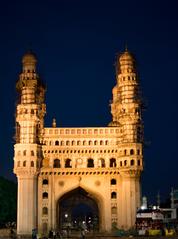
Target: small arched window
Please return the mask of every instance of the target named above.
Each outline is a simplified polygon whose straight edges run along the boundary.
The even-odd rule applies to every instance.
[[[87,163],[87,167],[94,167],[94,160],[92,159],[88,159]]]
[[[78,146],[82,144],[81,143],[80,141],[77,141],[77,144]]]
[[[138,160],[137,163],[138,166],[142,165],[141,164],[140,160]]]
[[[118,198],[117,197],[117,193],[116,192],[112,192],[111,194],[111,198],[114,199]]]
[[[34,167],[34,161],[31,161],[31,167]]]
[[[90,145],[92,145],[92,141],[90,139],[89,144]]]
[[[23,156],[26,156],[27,152],[25,149],[23,152]]]
[[[48,197],[48,193],[47,192],[43,192],[42,197],[43,199],[47,199]]]
[[[124,160],[124,166],[127,166],[127,160]]]
[[[130,151],[130,155],[134,155],[134,150],[132,148]]]
[[[83,145],[87,145],[87,142],[85,141],[83,141]]]
[[[94,142],[94,145],[98,145],[96,144],[98,143],[96,139]]]
[[[69,146],[70,145],[70,141],[66,141],[66,145]]]
[[[125,148],[124,153],[124,155],[127,155],[127,150]]]
[[[35,151],[31,150],[31,156],[34,156],[34,152]]]
[[[64,146],[64,141],[61,141],[61,146]]]
[[[53,167],[56,168],[60,168],[60,160],[59,159],[55,159],[54,162]]]
[[[122,167],[122,161],[120,161],[120,167]]]
[[[105,161],[102,157],[100,160],[99,158],[99,165],[97,166],[104,168],[105,166]]]
[[[72,147],[73,146],[75,145],[75,141],[73,140],[71,143]]]
[[[110,167],[116,167],[116,159],[115,158],[111,158],[110,161]]]
[[[111,185],[116,185],[117,182],[116,179],[111,179]]]
[[[71,164],[71,159],[66,159],[65,162],[65,168],[71,168],[72,167]]]
[[[139,156],[140,154],[140,150],[138,148],[137,153]]]
[[[100,144],[101,145],[103,145],[103,141],[101,139]]]
[[[23,161],[23,167],[26,167],[26,161]]]
[[[43,179],[42,184],[44,185],[48,185],[48,180],[47,179]]]
[[[105,143],[105,145],[108,145],[108,140],[106,140]]]
[[[55,142],[56,147],[57,146],[59,145],[59,141],[57,139]]]
[[[42,210],[42,214],[44,215],[48,215],[48,208],[47,207],[43,207]]]
[[[131,166],[134,166],[134,162],[135,163],[133,159],[130,161]]]

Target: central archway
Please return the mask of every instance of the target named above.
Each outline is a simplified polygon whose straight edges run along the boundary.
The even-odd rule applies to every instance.
[[[60,230],[65,230],[76,231],[81,230],[81,228],[85,229],[89,231],[98,231],[99,229],[100,218],[99,217],[99,209],[96,200],[93,199],[87,191],[80,187],[77,188],[65,194],[59,199],[57,209],[57,223]]]

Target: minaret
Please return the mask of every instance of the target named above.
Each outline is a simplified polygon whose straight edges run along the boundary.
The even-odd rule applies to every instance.
[[[17,229],[17,234],[22,235],[31,235],[32,229],[37,227],[37,176],[39,172],[40,167],[42,158],[42,146],[41,146],[44,123],[44,116],[46,111],[46,107],[44,101],[45,88],[36,71],[36,65],[37,61],[35,55],[31,52],[29,52],[23,56],[22,61],[23,68],[18,80],[16,84],[16,88],[19,94],[19,100],[16,109],[16,143],[14,147],[14,172],[17,176],[18,180],[18,196]]]
[[[127,50],[118,57],[116,64],[116,77],[117,83],[113,90],[113,101],[111,105],[111,112],[113,117],[112,124],[115,125],[119,125],[122,129],[122,136],[123,134],[122,142],[143,142],[143,129],[142,114],[141,116],[142,110],[142,101],[140,92],[139,81],[138,76],[136,70],[135,60],[132,54]]]
[[[122,199],[121,214],[119,215],[120,225],[126,225],[131,227],[135,225],[136,210],[140,205],[140,175],[143,168],[143,152],[142,148],[143,144],[143,132],[142,109],[142,101],[140,91],[139,81],[138,76],[136,69],[136,64],[135,59],[131,53],[126,49],[124,53],[120,54],[117,59],[116,66],[116,77],[117,83],[113,90],[113,100],[111,105],[112,121],[108,126],[114,126],[119,127],[118,147],[120,152],[119,157],[119,162],[120,172],[122,184],[122,195],[120,195]]]

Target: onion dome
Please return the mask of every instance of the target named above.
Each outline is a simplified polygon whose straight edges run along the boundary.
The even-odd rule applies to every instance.
[[[133,55],[126,49],[125,51],[118,56],[117,61],[117,72],[120,73],[126,73],[128,68],[131,70],[132,73],[135,69],[135,59]]]
[[[35,54],[30,51],[26,53],[22,58],[23,70],[26,71],[31,72],[35,72],[37,60]]]
[[[120,58],[119,56],[120,61],[124,60],[122,61],[130,60],[134,60],[134,56],[127,50],[127,47],[124,52],[120,54]]]
[[[31,52],[27,52],[23,57],[22,59],[22,63],[25,64],[30,64],[34,63],[34,65],[37,61],[35,54]]]
[[[123,65],[121,66],[126,65],[134,64],[135,60],[133,55],[129,52],[128,52],[127,48],[126,51],[119,56],[119,61],[120,65]]]

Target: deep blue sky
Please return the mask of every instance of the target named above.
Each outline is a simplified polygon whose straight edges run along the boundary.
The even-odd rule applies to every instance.
[[[135,54],[143,92],[148,108],[144,115],[145,127],[145,140],[150,144],[145,150],[145,171],[143,175],[143,193],[152,201],[156,195],[157,191],[160,191],[161,197],[166,198],[172,186],[178,187],[177,171],[178,167],[178,158],[177,154],[178,142],[178,112],[177,104],[178,70],[178,5],[177,1],[115,1],[54,0],[6,1],[1,2],[0,15],[0,27],[1,31],[0,38],[0,133],[0,174],[8,178],[14,178],[12,171],[13,165],[13,147],[15,100],[16,100],[15,83],[21,70],[21,57],[31,47],[38,57],[38,71],[47,85],[46,101],[47,105],[46,125],[51,125],[52,118],[56,117],[58,126],[106,126],[111,120],[109,101],[112,97],[112,89],[115,84],[115,72],[114,65],[116,54],[123,51],[126,42],[129,50]]]

